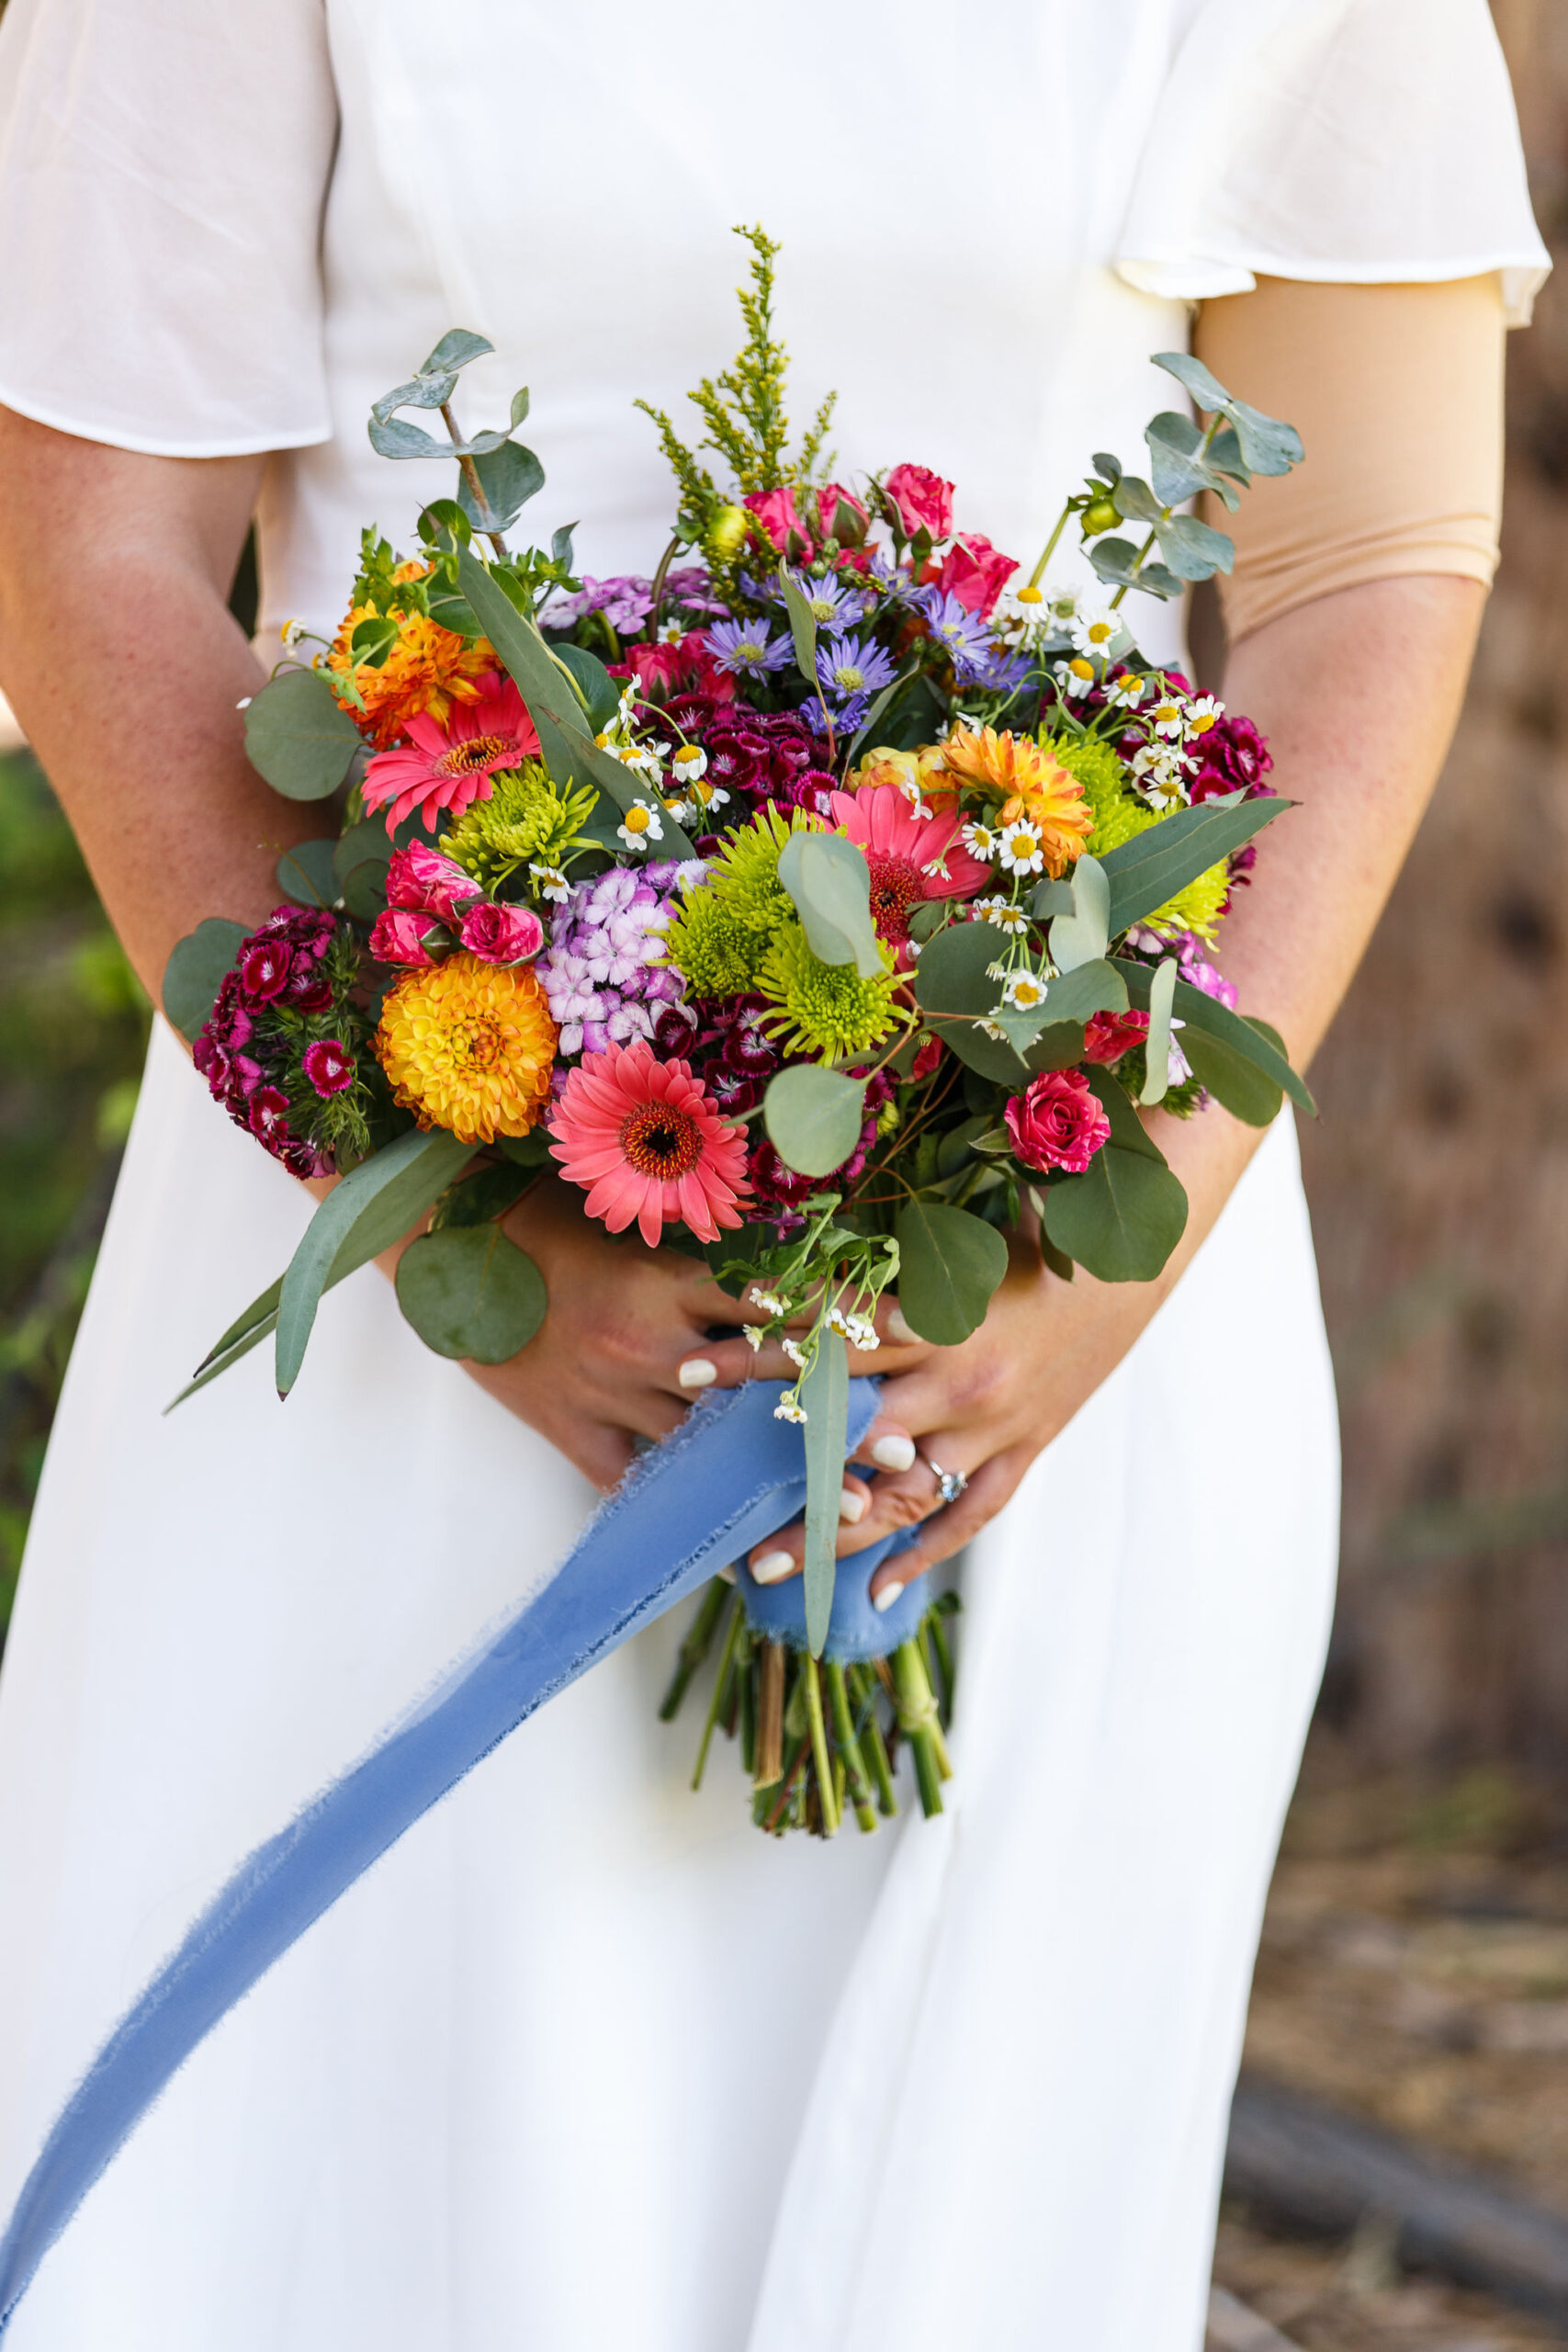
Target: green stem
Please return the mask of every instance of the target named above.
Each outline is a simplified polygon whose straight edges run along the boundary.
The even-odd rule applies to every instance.
[[[743,1618],[743,1610],[739,1596],[737,1592],[733,1597],[734,1604],[707,1715],[705,1720],[691,1784],[694,1791],[700,1789],[713,1734],[728,1678],[728,1671]]]
[[[955,1674],[952,1647],[947,1635],[944,1611],[934,1604],[928,1617],[931,1643],[942,1681],[941,1706],[944,1720],[951,1720],[955,1689]]]
[[[849,1796],[862,1833],[870,1833],[877,1827],[863,1759],[855,1735],[842,1662],[831,1659],[825,1661],[836,1748],[844,1769]]]
[[[660,1721],[673,1721],[693,1678],[709,1650],[728,1598],[733,1597],[733,1589],[716,1577],[709,1584],[697,1612],[679,1649],[672,1677],[658,1713]]]
[[[822,1818],[823,1836],[832,1837],[840,1826],[831,1762],[829,1753],[818,1660],[807,1654],[803,1659],[807,1711]]]
[[[1027,584],[1032,589],[1038,589],[1052,556],[1055,552],[1070,515],[1074,510],[1074,502],[1068,499]]]
[[[909,1640],[898,1645],[892,1657],[899,1728],[910,1745],[923,1811],[928,1818],[942,1811],[941,1781],[947,1776],[934,1700],[917,1641]]]
[[[457,458],[458,464],[480,514],[489,514],[491,510],[472,457],[468,454]],[[462,437],[449,404],[443,402],[439,410],[453,443],[459,443]],[[505,560],[508,552],[504,540],[498,531],[486,531],[486,535],[498,560]]]
[[[876,1691],[874,1679],[869,1668],[858,1666],[852,1676],[852,1692],[863,1723],[860,1736],[863,1752],[867,1758],[876,1788],[878,1809],[884,1817],[895,1817],[897,1808],[891,1767],[876,1711]]]
[[[810,1747],[808,1735],[802,1737],[781,1780],[777,1784],[773,1804],[761,1825],[770,1833],[775,1830],[783,1815],[789,1804]]]
[[[1137,579],[1147,558],[1156,543],[1156,534],[1151,530],[1143,547],[1138,552],[1134,561],[1133,580],[1123,582],[1118,589],[1111,603],[1111,609],[1115,611],[1119,607],[1131,587],[1136,585]]]
[[[671,538],[661,554],[651,585],[651,609],[647,627],[651,638],[656,641],[666,578],[672,560],[684,543],[678,532]]]

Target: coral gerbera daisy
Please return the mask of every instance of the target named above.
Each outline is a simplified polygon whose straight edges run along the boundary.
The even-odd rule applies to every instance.
[[[417,808],[426,831],[434,833],[437,816],[444,808],[458,818],[476,799],[490,794],[489,776],[497,770],[513,768],[539,750],[538,737],[514,683],[491,670],[476,682],[474,700],[453,707],[445,729],[433,716],[417,716],[407,722],[412,742],[379,753],[367,763],[362,793],[367,810],[387,807],[387,828],[389,834]]]
[[[388,992],[373,1046],[400,1103],[414,1111],[421,1125],[446,1128],[467,1143],[489,1144],[499,1135],[520,1136],[536,1125],[547,1103],[558,1035],[543,987],[531,967],[495,966],[460,950],[432,967],[409,970]]]
[[[916,809],[897,784],[882,783],[832,795],[832,820],[837,828],[863,850],[871,874],[871,911],[879,935],[896,949],[903,966],[914,960],[908,956],[909,917],[915,906],[926,899],[973,896],[988,880],[987,867],[961,842],[962,815],[953,808]]]
[[[619,1233],[635,1220],[647,1245],[658,1246],[664,1223],[681,1220],[704,1242],[716,1239],[719,1229],[741,1225],[736,1204],[749,1197],[743,1127],[725,1122],[685,1060],[660,1061],[645,1040],[586,1055],[569,1078],[550,1119],[551,1148],[566,1177],[589,1189],[585,1210]]]
[[[956,729],[941,747],[948,775],[980,790],[989,801],[1000,803],[1003,824],[1026,821],[1038,838],[1045,872],[1057,878],[1083,853],[1095,823],[1077,779],[1033,738],[985,728]]]

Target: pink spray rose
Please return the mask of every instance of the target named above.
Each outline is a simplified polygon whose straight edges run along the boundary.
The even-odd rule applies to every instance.
[[[448,948],[452,940],[445,925],[427,912],[389,907],[378,917],[369,937],[370,953],[378,962],[426,968],[436,961],[431,947]]]
[[[962,534],[956,538],[935,576],[938,588],[955,598],[968,611],[988,618],[1008,578],[1018,569],[1017,561],[998,550],[983,534]]]
[[[528,909],[481,901],[463,916],[458,933],[461,945],[485,962],[500,966],[513,966],[536,955],[544,943],[543,926],[537,915]]]
[[[1095,1013],[1086,1025],[1083,1058],[1089,1063],[1106,1066],[1112,1065],[1133,1047],[1146,1040],[1150,1017],[1145,1012],[1134,1011],[1123,1013],[1102,1012]]]
[[[450,924],[456,924],[459,910],[482,895],[472,878],[452,859],[426,843],[416,842],[393,854],[388,869],[387,894],[391,908],[433,913]]]
[[[868,511],[862,501],[838,482],[830,482],[817,494],[820,532],[822,538],[836,537],[843,547],[858,547],[863,542],[870,521]]]
[[[890,471],[883,487],[897,508],[906,531],[911,538],[923,528],[933,542],[944,540],[952,533],[953,485],[925,467],[902,463]]]
[[[1110,1121],[1081,1070],[1046,1072],[1034,1079],[1024,1094],[1010,1099],[1003,1113],[1017,1159],[1040,1170],[1055,1168],[1081,1175],[1111,1134]]]
[[[816,551],[811,535],[795,509],[793,488],[786,486],[763,492],[747,493],[741,503],[755,514],[774,550],[795,560],[810,560]]]

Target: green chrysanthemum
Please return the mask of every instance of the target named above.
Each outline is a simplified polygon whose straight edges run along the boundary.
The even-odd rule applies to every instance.
[[[668,957],[697,997],[720,997],[751,990],[759,986],[759,970],[780,927],[795,921],[794,904],[778,879],[778,860],[793,831],[815,828],[817,821],[800,810],[786,815],[769,806],[729,835],[701,886],[688,892],[668,929]]]
[[[592,788],[559,791],[539,761],[526,759],[518,768],[500,771],[493,775],[491,795],[471,805],[445,838],[441,847],[487,889],[492,889],[525,862],[558,867],[572,850],[584,844],[581,828],[592,815],[598,797]]]
[[[1051,751],[1077,780],[1095,818],[1095,829],[1088,845],[1092,854],[1101,856],[1160,822],[1173,811],[1152,810],[1126,786],[1124,767],[1112,745],[1098,738],[1042,737]],[[1154,913],[1142,918],[1145,926],[1162,937],[1187,931],[1207,940],[1214,936],[1229,888],[1227,866],[1223,860],[1193,879]]]
[[[884,945],[885,970],[870,978],[861,978],[853,963],[832,967],[812,953],[801,924],[792,918],[776,928],[754,985],[780,1010],[765,1019],[761,1026],[791,1053],[831,1060],[867,1052],[889,1035],[897,1023],[891,1000],[898,980],[890,951]]]

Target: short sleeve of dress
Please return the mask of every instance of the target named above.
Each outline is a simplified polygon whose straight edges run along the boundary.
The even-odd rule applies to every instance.
[[[331,435],[322,356],[321,219],[337,127],[321,0],[12,0],[0,27],[0,401],[54,428],[135,451],[169,456],[232,455],[322,441]]]
[[[1122,278],[1145,291],[1190,300],[1249,291],[1259,276],[1346,284],[1429,282],[1500,273],[1509,324],[1524,324],[1551,262],[1532,219],[1510,81],[1485,0],[1200,0],[1172,64],[1138,168],[1115,259]]]

